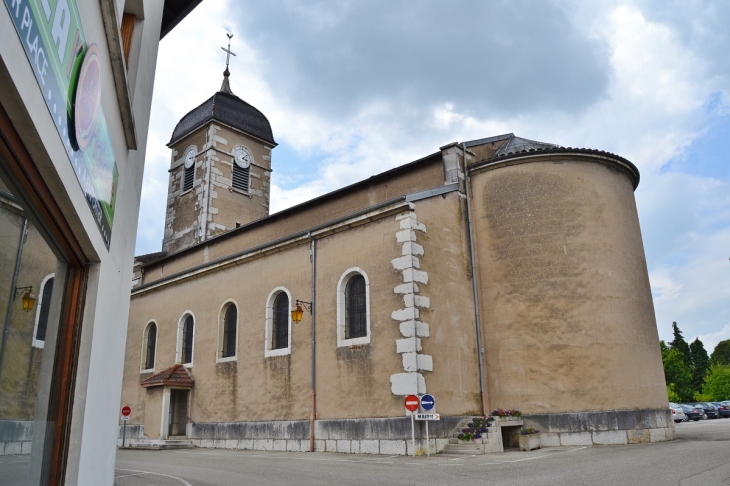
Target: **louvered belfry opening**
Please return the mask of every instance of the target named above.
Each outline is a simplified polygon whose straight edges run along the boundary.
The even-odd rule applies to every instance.
[[[242,168],[235,163],[233,164],[232,183],[234,188],[242,191],[249,192],[250,176],[250,167],[246,168]]]
[[[189,168],[185,168],[184,176],[183,191],[187,191],[193,188],[195,169],[195,163]]]

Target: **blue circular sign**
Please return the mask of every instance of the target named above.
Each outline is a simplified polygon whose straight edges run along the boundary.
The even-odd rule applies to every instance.
[[[433,396],[426,394],[427,395],[423,395],[420,399],[421,407],[425,410],[432,410],[435,406],[435,400]]]

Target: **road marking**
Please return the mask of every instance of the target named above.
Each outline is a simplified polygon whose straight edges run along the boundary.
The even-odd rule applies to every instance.
[[[545,454],[538,456],[536,456],[520,459],[509,461],[498,461],[498,463],[512,463],[521,462],[529,460],[540,459],[551,457],[553,457],[558,454],[559,454],[572,452],[588,448],[586,446],[566,451],[557,451],[553,453],[549,454]]]
[[[128,471],[136,473],[147,474],[165,477],[173,479],[180,481],[183,485],[188,486],[192,486],[192,484],[181,478],[170,475],[152,472],[135,470],[128,469],[122,468],[115,468],[115,470]]]
[[[295,460],[300,460],[321,462],[323,461],[342,462],[363,463],[368,462],[388,464],[392,464],[393,463],[382,460],[398,457],[394,455],[383,457],[367,459],[341,459],[327,458],[299,457],[295,455],[285,454],[279,451],[264,451],[274,453],[272,454],[260,454],[244,453],[240,455],[243,457],[253,457],[271,459],[281,459],[283,456]],[[217,453],[212,453],[188,451],[173,451],[177,453],[181,453],[207,455],[220,455]]]
[[[116,478],[127,477],[138,476],[147,474],[149,473],[143,472],[140,473],[130,474],[119,475],[115,476],[115,480]]]

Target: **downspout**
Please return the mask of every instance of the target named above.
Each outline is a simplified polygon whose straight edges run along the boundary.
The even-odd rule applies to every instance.
[[[482,343],[481,326],[476,269],[475,260],[473,225],[471,205],[471,182],[468,168],[466,162],[466,152],[464,143],[461,143],[464,160],[467,215],[469,235],[470,254],[472,278],[472,283],[475,312],[476,332],[478,351],[479,377],[482,415],[487,416],[487,408],[485,400],[485,390],[483,360],[484,349]]]
[[[23,228],[20,237],[19,245],[16,258],[16,262],[12,281],[4,326],[3,339],[0,349],[0,375],[2,375],[4,355],[9,332],[10,318],[11,320],[12,305],[15,299],[15,295],[19,270],[23,248],[27,237],[29,220],[24,217]]]
[[[316,368],[315,364],[316,350],[316,335],[315,331],[316,315],[316,246],[315,241],[310,231],[308,234],[310,241],[310,255],[312,280],[311,285],[311,404],[310,427],[310,452],[315,452],[315,430],[316,408]]]

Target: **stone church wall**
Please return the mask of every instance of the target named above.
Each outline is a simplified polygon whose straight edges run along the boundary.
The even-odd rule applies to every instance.
[[[308,313],[300,324],[292,324],[291,355],[264,358],[264,327],[266,299],[272,289],[282,286],[290,292],[292,299],[311,300],[308,239],[301,244],[178,284],[173,284],[132,297],[127,355],[141,359],[143,327],[152,319],[158,323],[156,372],[174,364],[178,322],[187,311],[195,316],[194,362],[191,371],[196,381],[192,394],[190,416],[193,423],[289,420],[307,420],[310,413],[310,317]],[[394,290],[403,283],[401,273],[390,264],[403,254],[396,235],[401,231],[402,218],[391,213],[381,219],[317,238],[317,420],[335,420],[363,417],[403,417],[402,396],[391,393],[390,376],[403,371],[403,356],[395,351],[402,332],[391,314],[404,306],[403,297]],[[475,340],[458,336],[474,334],[473,305],[463,305],[470,298],[469,283],[454,278],[468,269],[463,251],[465,243],[459,212],[460,199],[456,193],[411,205],[435,226],[431,236],[422,236],[426,254],[421,258],[422,266],[431,272],[433,289],[425,285],[422,294],[433,295],[443,310],[423,309],[424,316],[431,320],[432,337],[423,339],[424,348],[432,350],[433,361],[441,367],[425,378],[443,392],[439,412],[454,415],[470,413],[478,408],[478,383],[474,371]],[[337,347],[336,289],[339,279],[348,270],[356,267],[369,277],[371,343],[350,347]],[[155,412],[159,418],[163,409],[151,395],[153,389],[142,389],[138,382],[149,374],[139,374],[140,361],[128,359],[122,400],[133,408],[132,417],[145,416],[144,431],[150,437],[156,439]],[[222,305],[231,299],[239,308],[238,359],[216,364],[218,321]],[[456,392],[449,391],[449,383],[457,380],[461,384]],[[439,229],[438,221],[445,218],[447,222]],[[429,348],[428,338],[437,343]]]
[[[265,307],[272,290],[284,287],[292,300],[311,301],[310,241],[303,231],[399,195],[443,187],[443,194],[397,202],[359,220],[316,233],[316,450],[404,454],[408,449],[402,396],[427,392],[435,396],[442,423],[434,426],[432,450],[440,450],[460,418],[481,414],[476,321],[465,192],[443,185],[443,163],[435,158],[376,180],[371,180],[227,234],[146,267],[144,286],[133,291],[130,322],[123,400],[132,407],[133,430],[153,439],[165,431],[160,425],[165,398],[160,389],[141,389],[139,371],[143,328],[152,318],[159,324],[156,372],[175,364],[178,324],[188,311],[195,317],[194,361],[191,370],[196,382],[190,397],[188,435],[198,446],[266,450],[309,450],[311,315],[291,327],[291,354],[265,357]],[[487,411],[498,407],[521,409],[525,422],[543,431],[543,446],[651,442],[675,438],[668,411],[652,300],[635,202],[632,173],[611,157],[587,154],[532,154],[483,167],[471,165],[472,213],[483,343]],[[365,344],[337,346],[337,288],[344,274],[355,270],[366,275],[369,288],[370,340]],[[227,302],[234,302],[239,310],[236,359],[217,360],[219,319]],[[206,262],[229,257],[282,238],[281,242],[235,262],[186,278],[185,271]],[[183,280],[154,283],[177,272]]]
[[[609,162],[599,164],[595,159],[565,156],[487,170],[472,176],[474,217],[486,353],[489,407],[520,408],[525,414],[534,414],[537,425],[547,426],[546,414],[563,414],[564,433],[591,425],[579,417],[578,412],[604,411],[610,423],[628,423],[624,412],[666,410],[667,405],[654,311],[632,185],[626,173]],[[554,433],[560,430],[559,422],[549,421]],[[641,420],[633,426],[642,429]]]
[[[144,282],[149,283],[171,274],[183,271],[196,265],[227,256],[246,248],[254,247],[301,231],[308,228],[348,215],[366,207],[406,194],[436,187],[443,185],[443,166],[439,157],[432,160],[407,168],[393,174],[359,184],[328,199],[314,204],[306,203],[295,211],[286,210],[274,215],[263,222],[252,225],[211,240],[206,245],[193,248],[176,255],[174,259],[168,259],[145,268]]]
[[[422,294],[430,299],[430,307],[420,309],[420,320],[429,325],[430,336],[421,339],[424,354],[433,356],[433,371],[425,375],[426,390],[437,398],[437,408],[439,412],[454,415],[481,415],[479,387],[476,329],[470,265],[465,202],[460,192],[455,192],[414,202],[417,219],[428,231],[418,233],[418,244],[422,245],[424,253],[420,259],[421,269],[428,274],[428,285],[420,285]]]

